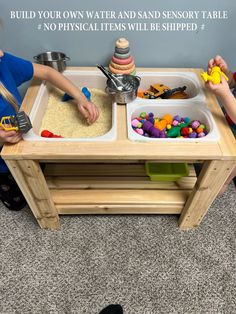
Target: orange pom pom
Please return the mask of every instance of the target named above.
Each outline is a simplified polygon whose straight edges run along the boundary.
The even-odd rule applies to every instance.
[[[161,118],[167,121],[167,124],[172,124],[173,120],[173,117],[169,114],[167,114],[165,115]]]
[[[165,127],[166,129],[167,123],[167,121],[165,120],[161,120],[159,121],[155,121],[154,123],[154,127],[157,128],[162,131]]]
[[[198,127],[196,131],[198,134],[203,132],[203,129],[199,127],[199,129]]]

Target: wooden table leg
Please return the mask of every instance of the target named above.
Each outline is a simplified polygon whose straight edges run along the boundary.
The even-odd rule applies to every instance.
[[[29,206],[31,209],[41,228],[50,229],[59,229],[59,217],[57,211],[53,202],[46,182],[40,166],[39,162],[31,160],[6,160],[6,163],[27,201]]]
[[[202,169],[195,186],[186,203],[179,220],[179,225],[181,229],[191,229],[197,227],[200,223],[207,212],[210,206],[214,200],[235,166],[235,161],[216,161],[205,161]]]

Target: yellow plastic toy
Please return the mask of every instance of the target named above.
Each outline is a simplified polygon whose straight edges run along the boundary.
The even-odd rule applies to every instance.
[[[210,76],[207,72],[203,72],[202,71],[201,76],[205,82],[211,81],[213,84],[220,84],[221,80],[221,76],[223,76],[228,82],[228,77],[226,75],[223,71],[221,71],[220,67],[216,66],[214,66],[211,71],[210,74]]]
[[[23,133],[27,133],[32,127],[32,125],[29,118],[25,113],[26,112],[20,111],[22,112],[19,112],[15,115],[9,116],[5,116],[1,118],[0,126],[6,131],[12,131],[12,130]]]
[[[6,116],[1,118],[0,126],[6,131],[13,131],[11,130],[17,131],[20,129],[12,123],[12,117],[10,116]]]

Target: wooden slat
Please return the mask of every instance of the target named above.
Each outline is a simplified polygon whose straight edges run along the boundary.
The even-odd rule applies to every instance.
[[[208,209],[217,195],[226,180],[234,168],[236,164],[232,161],[208,161],[205,162],[202,170],[198,178],[197,182],[188,199],[184,207],[183,211],[179,220],[179,224],[181,229],[190,229],[198,226],[207,212]]]
[[[2,152],[2,156],[5,160],[9,159],[13,159],[17,160],[22,159],[46,160],[55,162],[59,160],[78,160],[87,158],[89,161],[94,159],[99,160],[110,159],[117,160],[121,159],[129,161],[130,158],[132,161],[135,155],[140,160],[152,160],[156,158],[167,161],[172,159],[178,161],[184,160],[188,161],[201,160],[224,159],[218,143],[210,142],[192,143],[194,142],[161,142],[154,146],[152,142],[146,143],[132,142],[127,139],[122,141],[92,142],[43,142],[20,141],[20,142],[14,145],[4,145]],[[236,161],[236,152],[234,158]]]
[[[16,161],[10,160],[6,162],[6,163],[20,188],[28,203],[31,209],[41,228],[52,229],[59,229],[59,219],[57,211],[51,197],[50,193],[38,162],[34,161],[26,160]]]
[[[180,214],[183,208],[183,204],[166,205],[160,204],[162,205],[144,205],[146,206],[140,205],[110,205],[112,204],[104,205],[86,205],[82,204],[72,205],[62,204],[64,205],[56,205],[57,210],[59,214],[64,214],[62,215],[69,214]]]
[[[144,164],[48,164],[44,172],[46,176],[51,176],[55,175],[64,176],[64,175],[68,176],[79,175],[84,176],[82,175],[91,176],[143,176],[145,173]]]
[[[50,190],[51,194],[53,200],[56,205],[62,205],[67,204],[71,205],[75,204],[94,205],[102,204],[123,205],[164,205],[183,205],[186,201],[187,198],[190,193],[189,191],[181,190],[176,190],[172,191],[164,190],[159,191],[153,190],[135,190],[135,194],[133,190],[111,190],[106,189],[102,190]]]
[[[86,176],[133,176],[131,177],[138,176],[136,177],[142,176],[146,176],[145,168],[144,163],[132,164],[126,163],[128,164],[119,164],[121,163],[113,164],[108,164],[110,163],[105,164],[101,163],[93,164],[89,163],[85,164],[76,163],[70,164],[59,163],[55,164],[47,164],[44,172],[45,176]],[[189,165],[189,169],[190,171],[189,176],[196,176],[195,171],[193,165]]]
[[[158,182],[152,181],[147,177],[127,177],[129,178],[121,177],[98,177],[64,176],[60,177],[55,176],[46,177],[47,184],[50,189],[172,189],[192,189],[196,183],[197,177],[184,177],[180,179],[176,182]]]

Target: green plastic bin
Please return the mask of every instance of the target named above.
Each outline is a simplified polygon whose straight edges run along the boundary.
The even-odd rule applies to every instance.
[[[146,162],[145,165],[146,174],[149,176],[152,181],[175,181],[182,177],[188,176],[189,174],[189,169],[187,163],[160,163]]]

